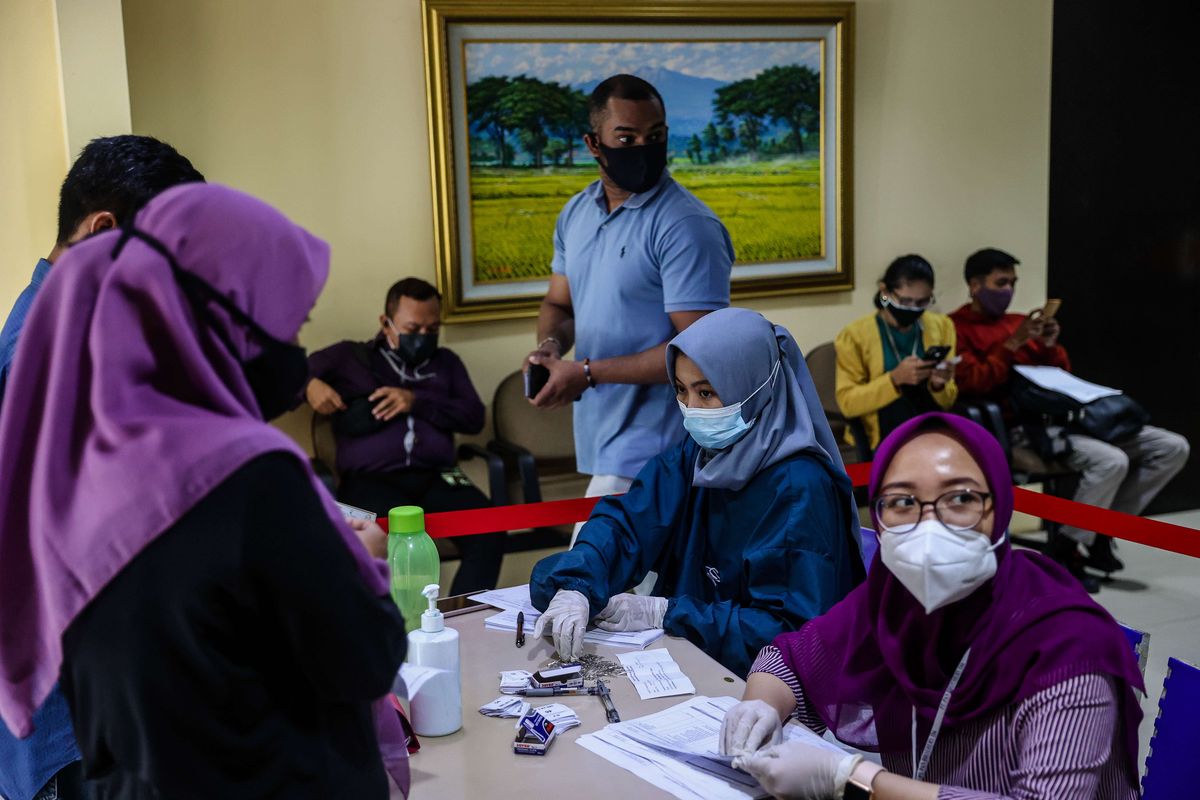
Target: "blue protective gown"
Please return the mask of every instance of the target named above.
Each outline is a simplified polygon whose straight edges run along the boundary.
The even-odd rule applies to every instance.
[[[701,449],[690,439],[649,461],[625,495],[600,500],[571,550],[542,559],[531,575],[532,604],[543,611],[558,589],[576,590],[588,597],[593,617],[605,607],[610,597],[636,585],[652,570],[659,574],[652,594],[670,598],[663,626],[668,634],[685,637],[743,678],[760,649],[782,632],[793,631],[843,598],[865,576],[858,543],[852,536],[859,526],[849,524],[851,483],[847,477],[814,455],[801,453],[764,470],[738,491],[692,486],[693,469]]]

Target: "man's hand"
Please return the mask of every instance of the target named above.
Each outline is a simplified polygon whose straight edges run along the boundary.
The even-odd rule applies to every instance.
[[[351,518],[346,520],[348,524],[362,542],[371,556],[378,558],[387,558],[387,535],[376,522],[360,519]]]
[[[387,386],[376,389],[368,398],[372,402],[378,401],[372,409],[372,415],[377,419],[383,421],[389,421],[401,413],[406,413],[411,410],[414,396],[412,391],[398,387]]]
[[[927,361],[915,356],[909,356],[900,362],[889,374],[894,385],[898,388],[904,385],[916,385],[930,378],[934,366]]]
[[[949,381],[953,379],[957,361],[953,362],[943,360],[934,366],[929,379],[929,389],[934,392],[939,392],[943,390]]]
[[[339,411],[344,411],[346,407],[338,392],[325,382],[317,378],[311,378],[306,387],[306,401],[318,414],[329,415]]]
[[[1040,315],[1040,309],[1030,314],[1023,320],[1010,338],[1005,343],[1010,350],[1015,351],[1033,338],[1039,337],[1043,334],[1044,321]]]
[[[1051,318],[1043,320],[1041,332],[1041,340],[1043,345],[1048,348],[1055,347],[1061,330],[1059,323],[1056,318]]]
[[[547,358],[539,354],[533,354],[528,359],[529,363],[542,365],[549,370],[550,376],[546,384],[531,402],[538,408],[549,409],[565,406],[581,395],[588,387],[588,383],[582,362],[572,361],[564,361],[556,357]]]

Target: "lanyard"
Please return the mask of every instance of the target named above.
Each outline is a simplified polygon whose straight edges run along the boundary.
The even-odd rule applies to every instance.
[[[953,692],[957,685],[966,666],[970,651],[969,647],[964,654],[951,678],[941,701],[933,723],[932,728],[919,761],[917,759],[916,747],[917,731],[917,713],[915,705],[912,711],[912,737],[913,779],[919,781],[923,780],[930,760],[932,751],[938,735]]]
[[[904,359],[901,356],[891,330],[891,326],[884,319],[883,327],[892,351],[896,358],[898,363]],[[917,327],[916,328],[911,355],[917,355],[918,345],[923,337],[923,329],[919,320],[913,324]]]

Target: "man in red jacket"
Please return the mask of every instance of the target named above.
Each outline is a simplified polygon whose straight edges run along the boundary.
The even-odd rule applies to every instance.
[[[1001,250],[986,248],[969,256],[964,271],[972,301],[950,314],[956,328],[958,352],[962,357],[955,374],[962,400],[991,400],[1006,404],[1011,367],[1016,364],[1055,366],[1070,371],[1070,362],[1066,351],[1058,342],[1061,328],[1056,318],[1045,319],[1038,310],[1029,315],[1007,313],[1017,279],[1017,259]],[[1173,432],[1147,425],[1130,438],[1113,444],[1074,433],[1065,434],[1073,450],[1064,460],[1067,465],[1081,473],[1075,501],[1138,515],[1183,466],[1190,452],[1185,438]],[[1066,525],[1048,554],[1067,565],[1091,590],[1093,581],[1083,574],[1077,551],[1080,544],[1088,550],[1085,564],[1106,574],[1123,568],[1123,563],[1114,555],[1111,538]],[[1024,440],[1021,429],[1013,430],[1014,444]],[[1052,436],[1062,432],[1051,429]]]

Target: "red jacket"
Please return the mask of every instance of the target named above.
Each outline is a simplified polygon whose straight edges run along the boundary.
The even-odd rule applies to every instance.
[[[1004,345],[1026,317],[1022,314],[1009,313],[997,319],[975,311],[967,304],[949,314],[955,325],[957,337],[957,350],[962,358],[955,371],[955,380],[964,399],[985,399],[1003,401],[1010,374],[1010,367],[1015,364],[1057,366],[1069,372],[1070,364],[1066,350],[1060,345],[1046,347],[1039,339],[1031,339],[1014,353]]]

